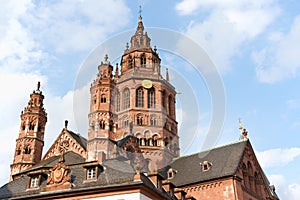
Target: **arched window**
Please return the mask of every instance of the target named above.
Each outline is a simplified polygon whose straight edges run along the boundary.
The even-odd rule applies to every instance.
[[[255,192],[259,195],[261,195],[261,183],[260,178],[257,172],[255,172],[254,175],[255,183],[254,184],[255,188]]]
[[[109,130],[112,131],[113,131],[113,128],[114,122],[111,120],[109,124]]]
[[[253,169],[251,164],[248,160],[247,166],[248,170],[249,185],[250,190],[253,191],[254,190],[253,185],[254,187],[253,180]]]
[[[128,63],[128,67],[129,69],[133,67],[133,59],[130,57],[129,56]]]
[[[34,125],[32,121],[29,126],[29,130],[34,130]]]
[[[172,103],[172,97],[173,96],[169,95],[168,100],[168,109],[169,115],[172,115],[172,108],[173,110]]]
[[[93,101],[92,99],[94,105],[95,104],[97,103],[97,98],[95,94],[93,97]]]
[[[137,142],[140,146],[142,146],[144,145],[144,143],[141,133],[138,133],[136,134]]]
[[[152,126],[156,126],[157,124],[157,120],[155,116],[151,116],[150,121],[150,125]]]
[[[143,54],[140,59],[140,61],[141,67],[146,68],[146,58],[144,54]]]
[[[158,135],[154,135],[152,138],[152,142],[153,146],[158,146],[158,140],[157,142],[158,138]]]
[[[139,141],[139,145],[141,146],[145,145],[144,144],[143,138],[140,138]]]
[[[123,105],[124,109],[128,109],[130,106],[130,92],[128,88],[126,88],[125,90],[124,88],[123,95]]]
[[[137,125],[141,125],[139,126],[143,125],[143,118],[140,114],[138,115],[137,115],[136,119]]]
[[[136,91],[136,107],[144,107],[144,92],[142,87],[139,87]]]
[[[16,151],[16,155],[20,155],[21,153],[21,148],[19,147]]]
[[[166,94],[165,89],[162,93],[162,99],[161,100],[163,109],[164,108],[166,108]]]
[[[149,91],[148,89],[148,108],[155,108],[156,104],[156,96],[155,91],[152,87]]]
[[[128,118],[125,118],[123,122],[124,126],[124,127],[128,127],[129,123],[129,122]]]
[[[120,110],[120,95],[119,91],[117,91],[116,96],[116,111],[119,112]]]
[[[29,146],[26,146],[24,150],[24,154],[30,154],[31,152],[31,150]]]
[[[242,166],[243,176],[244,186],[247,187],[249,187],[248,178],[247,168],[244,162]]]
[[[101,129],[105,129],[105,121],[103,120],[102,119],[99,123],[100,130]]]
[[[169,143],[169,138],[167,136],[164,140],[164,146],[168,148],[170,147],[168,147]]]
[[[105,94],[102,94],[101,97],[100,102],[102,103],[106,103],[106,98]]]

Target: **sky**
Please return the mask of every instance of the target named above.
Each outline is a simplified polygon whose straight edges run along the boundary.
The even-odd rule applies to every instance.
[[[113,55],[112,51],[115,38],[133,33],[137,25],[139,7],[141,4],[144,25],[149,31],[152,46],[156,45],[161,58],[163,69],[169,67],[170,79],[178,91],[177,100],[177,115],[180,127],[181,149],[183,155],[200,151],[211,127],[215,112],[222,117],[222,128],[214,140],[215,145],[222,145],[237,141],[239,137],[238,123],[239,117],[243,125],[248,131],[248,135],[260,163],[280,198],[293,200],[300,199],[300,158],[299,130],[300,126],[300,45],[300,2],[296,0],[201,0],[167,0],[163,1],[153,0],[137,1],[125,0],[81,1],[69,0],[59,1],[1,0],[0,16],[0,93],[0,135],[2,139],[0,143],[0,186],[8,181],[12,161],[20,124],[20,113],[28,103],[30,93],[36,88],[37,81],[41,81],[41,89],[45,97],[45,107],[48,114],[48,120],[46,128],[44,154],[63,128],[65,119],[69,120],[69,129],[87,137],[87,115],[89,103],[89,84],[96,76],[97,66],[105,56],[102,48],[104,43],[112,46],[104,49],[113,63],[119,62],[120,55]],[[216,68],[215,74],[221,81],[212,82],[206,74],[205,69],[198,70],[188,58],[177,54],[174,48],[166,49],[154,33],[159,30],[170,31],[188,38],[205,52]],[[218,84],[225,90],[217,92],[212,89]],[[130,35],[120,45],[125,47],[130,40]],[[170,42],[172,38],[162,34],[161,38]],[[81,70],[87,65],[89,75],[84,74]],[[198,55],[199,51],[194,52],[187,48],[186,52]],[[223,93],[217,102],[211,99]],[[225,105],[224,117],[219,105]],[[84,84],[78,83],[83,78]]]

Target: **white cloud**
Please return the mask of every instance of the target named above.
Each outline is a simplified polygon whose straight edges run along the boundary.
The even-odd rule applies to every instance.
[[[10,169],[9,166],[12,162],[13,155],[15,148],[15,140],[18,136],[19,127],[21,122],[19,116],[21,111],[26,107],[30,93],[37,87],[31,83],[36,79],[40,80],[44,77],[32,76],[28,76],[22,75],[25,77],[19,76],[17,84],[11,84],[10,87],[4,87],[0,88],[0,92],[6,92],[8,98],[1,98],[0,103],[1,107],[0,108],[1,112],[0,117],[0,135],[5,135],[6,141],[5,143],[1,143],[2,147],[0,150],[0,169],[3,168],[3,174],[0,178],[0,185],[1,185],[8,181]],[[70,91],[62,97],[52,95],[43,89],[48,87],[46,84],[42,85],[42,90],[45,96],[44,106],[48,115],[47,116],[48,120],[46,125],[45,134],[45,145],[42,152],[45,153],[54,141],[64,127],[64,119],[69,121],[68,129],[77,132],[77,122],[84,124],[84,132],[80,134],[87,138],[87,114],[81,115],[75,122],[73,108],[74,91]],[[88,96],[85,96],[84,100],[80,100],[78,105],[81,108],[89,107],[89,100]],[[86,95],[86,91],[79,90],[74,92],[82,95]],[[8,81],[14,79],[4,79],[6,86],[11,82]],[[0,86],[3,85],[1,77],[0,78]],[[28,88],[33,88],[29,92]]]
[[[0,5],[8,10],[3,10],[3,13],[5,20],[1,20],[0,27],[1,32],[0,43],[0,72],[20,72],[19,70],[25,71],[29,71],[37,68],[36,64],[38,63],[40,68],[47,59],[47,54],[40,49],[38,44],[32,37],[32,33],[26,29],[19,19],[31,7],[30,3],[26,1],[22,2],[18,1],[11,1]]]
[[[32,32],[35,34],[35,37],[47,44],[52,46],[57,52],[74,52],[84,50],[90,50],[100,41],[106,38],[106,36],[123,27],[129,22],[129,10],[123,0],[115,0],[113,1],[109,0],[99,1],[95,0],[87,1],[73,1],[65,0],[63,1],[38,3],[30,12],[31,16],[26,18],[26,22],[31,25]]]
[[[0,93],[2,94],[0,100],[0,128],[0,135],[5,138],[5,142],[1,142],[0,155],[0,168],[2,168],[4,173],[0,177],[0,185],[8,181],[10,171],[9,166],[12,162],[13,157],[13,153],[15,149],[15,139],[17,138],[20,125],[20,113],[27,104],[29,99],[29,95],[36,87],[37,82],[41,81],[46,84],[47,78],[38,74],[28,74],[24,73],[20,74],[0,73]]]
[[[283,175],[279,174],[271,174],[273,175],[268,175],[271,185],[275,185],[276,192],[280,199],[297,200],[299,200],[300,198],[300,183],[287,183]]]
[[[261,152],[257,152],[256,154],[261,166],[264,168],[287,165],[288,163],[292,161],[296,158],[300,156],[300,148],[295,148],[283,149],[277,148],[279,149],[272,149]]]
[[[223,9],[237,9],[235,8],[241,9],[266,7],[272,5],[274,2],[274,0],[264,0],[266,1],[254,0],[251,1],[247,0],[238,0],[240,1],[232,0],[201,0],[203,1],[195,0],[183,0],[182,2],[178,3],[175,7],[179,14],[184,15],[189,15],[194,14],[197,10],[201,8],[204,9],[210,9],[214,8]]]
[[[300,184],[293,183],[295,184],[290,184],[288,188],[289,193],[291,197],[291,198],[288,199],[295,200],[299,200],[300,198]]]
[[[300,106],[300,99],[290,99],[289,101],[288,99],[286,103],[288,108],[291,109],[298,109]]]
[[[25,1],[9,1],[1,2],[0,13],[1,13],[0,24],[0,90],[1,94],[0,103],[0,135],[6,137],[6,142],[1,144],[3,148],[0,148],[0,169],[5,172],[0,177],[0,185],[8,181],[9,173],[9,166],[12,162],[13,154],[15,147],[15,139],[17,138],[20,124],[20,113],[27,104],[29,99],[29,95],[36,87],[37,80],[42,82],[42,89],[45,95],[45,107],[48,114],[48,122],[46,128],[44,153],[58,135],[64,126],[64,119],[70,120],[69,127],[70,130],[77,130],[75,120],[73,114],[73,94],[78,93],[87,98],[79,101],[80,108],[84,108],[82,104],[89,107],[88,94],[89,90],[67,91],[65,95],[59,96],[51,94],[50,85],[47,81],[52,79],[42,73],[44,68],[54,69],[51,65],[52,60],[56,53],[52,49],[62,52],[73,51],[89,50],[102,40],[108,35],[126,25],[129,19],[129,10],[122,0],[108,1],[89,1],[85,2],[81,1],[62,1],[53,3],[43,2],[33,2],[29,0]],[[86,126],[80,127],[84,135],[87,133],[87,116],[82,109],[80,110],[82,118],[79,119],[80,125],[84,124]]]
[[[250,0],[234,1],[229,0],[225,1],[218,0],[212,1],[185,0],[175,6],[178,13],[187,15],[192,14],[198,10],[196,9],[205,9],[209,11],[208,17],[202,22],[191,22],[186,32],[187,34],[206,49],[208,54],[212,59],[220,70],[224,72],[230,70],[230,63],[233,56],[239,55],[239,49],[244,43],[256,37],[260,34],[265,31],[266,27],[271,24],[280,12],[279,7],[272,0],[264,2],[260,1],[248,1]]]
[[[267,83],[272,83],[280,81],[285,79],[290,78],[296,77],[300,67],[300,48],[298,44],[300,43],[300,14],[294,20],[293,24],[291,26],[290,30],[287,34],[279,33],[272,34],[271,33],[270,39],[270,45],[264,48],[259,51],[253,52],[253,60],[257,65],[256,74],[259,81]]]

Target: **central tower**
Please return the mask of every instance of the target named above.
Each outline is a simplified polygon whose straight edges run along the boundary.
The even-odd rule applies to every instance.
[[[112,75],[113,67],[108,60],[107,55],[98,68],[98,74],[96,79],[91,86],[91,96],[89,120],[88,149],[88,160],[99,160],[113,158],[114,146],[121,140],[130,135],[135,137],[141,151],[145,159],[149,160],[149,170],[154,171],[165,166],[174,158],[179,156],[179,142],[175,109],[175,101],[176,91],[169,81],[167,70],[165,79],[161,74],[161,60],[158,55],[156,47],[152,48],[150,44],[151,40],[145,31],[141,16],[140,16],[135,34],[131,37],[130,46],[127,42],[126,48],[121,58],[120,66],[121,68],[119,75],[119,67],[117,63],[114,75]]]

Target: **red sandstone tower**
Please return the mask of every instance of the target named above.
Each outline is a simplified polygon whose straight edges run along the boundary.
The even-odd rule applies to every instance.
[[[40,90],[40,84],[38,81],[37,89],[30,95],[30,99],[27,106],[21,113],[21,123],[20,128],[19,135],[16,141],[15,155],[14,156],[13,164],[11,164],[11,173],[10,178],[12,181],[14,175],[32,166],[40,161],[41,159],[44,142],[44,135],[45,127],[47,120],[47,114],[43,106],[43,102],[44,96]]]
[[[106,55],[104,60],[98,68],[98,72],[96,80],[91,85],[91,95],[89,121],[88,140],[87,148],[89,161],[96,160],[100,162],[113,157],[116,142],[121,140],[130,135],[135,136],[140,149],[145,159],[149,160],[149,167],[150,171],[154,171],[165,166],[173,158],[179,156],[179,140],[177,130],[177,124],[175,112],[175,99],[176,91],[169,81],[168,72],[165,79],[161,74],[161,60],[158,55],[156,47],[152,48],[150,45],[150,39],[144,29],[142,18],[140,15],[135,34],[131,38],[130,46],[127,44],[120,63],[121,71],[120,76],[117,63],[114,75],[112,75],[113,69]]]

